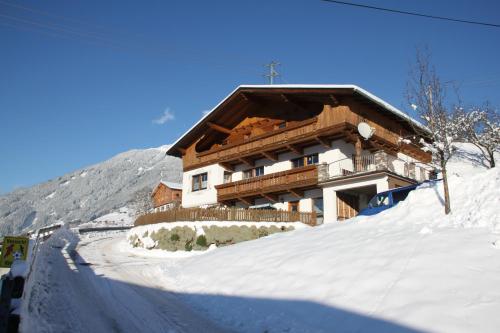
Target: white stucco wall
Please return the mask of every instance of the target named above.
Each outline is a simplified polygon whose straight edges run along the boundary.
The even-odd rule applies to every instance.
[[[224,168],[217,164],[215,164],[188,171],[183,173],[182,206],[186,208],[217,204],[217,191],[214,186],[223,183]],[[196,191],[192,191],[192,176],[204,173],[207,172],[207,189]]]
[[[217,192],[214,185],[223,184],[223,177],[225,169],[217,164],[212,165],[185,172],[183,176],[183,191],[182,206],[188,208],[216,204],[217,202]],[[302,156],[318,153],[319,163],[331,163],[346,158],[350,158],[355,151],[354,145],[341,140],[336,140],[332,142],[330,150],[320,144],[304,148],[304,155],[299,155],[292,152],[283,153],[278,155],[278,161],[272,161],[265,158],[259,159],[255,161],[255,167],[264,166],[264,175],[292,169],[292,165],[291,160]],[[299,207],[300,211],[307,212],[312,211],[313,202],[311,198],[322,197],[324,190],[320,189],[313,191],[306,191],[304,194],[305,198],[300,199]],[[192,176],[203,173],[208,172],[208,189],[192,192]],[[298,201],[296,197],[287,194],[279,197],[279,202],[273,205],[278,209],[288,210],[288,203],[291,201]],[[242,163],[235,166],[235,170],[232,175],[232,181],[238,181],[243,179],[243,171],[251,168],[247,165]],[[266,199],[256,199],[256,205],[270,202]],[[325,212],[327,205],[325,196],[324,202]],[[237,206],[246,207],[243,204]]]

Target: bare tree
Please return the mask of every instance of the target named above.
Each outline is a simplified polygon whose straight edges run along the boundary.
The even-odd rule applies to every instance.
[[[416,62],[411,69],[407,87],[407,100],[410,105],[422,120],[427,129],[415,128],[415,130],[421,138],[420,143],[424,147],[423,149],[432,153],[434,163],[438,165],[442,173],[444,191],[445,213],[447,214],[451,213],[450,198],[447,175],[447,164],[454,153],[455,148],[452,144],[457,136],[456,129],[456,125],[446,104],[446,88],[436,73],[435,69],[430,63],[430,56],[427,50],[417,50]]]
[[[500,151],[500,116],[498,112],[488,104],[487,104],[482,107],[474,107],[466,111],[461,108],[457,109],[455,113],[455,119],[461,140],[475,145],[481,152],[484,158],[488,162],[490,169],[496,166],[494,155],[496,152]]]

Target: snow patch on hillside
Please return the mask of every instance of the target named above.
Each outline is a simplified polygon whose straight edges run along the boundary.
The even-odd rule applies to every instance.
[[[130,226],[134,224],[135,218],[137,214],[135,210],[128,207],[123,207],[118,210],[108,214],[102,216],[89,222],[80,224],[78,228],[94,228],[98,227],[119,226]]]
[[[182,172],[181,159],[164,155],[168,146],[161,147],[141,150],[133,150],[119,154],[108,160],[28,188],[19,189],[7,194],[0,196],[0,235],[17,234],[27,230],[34,229],[57,222],[67,222],[84,223],[95,220],[101,216],[116,211],[125,206],[132,207],[131,203],[134,198],[135,193],[145,188],[153,189],[161,179],[174,182],[180,182],[182,178]],[[138,168],[142,168],[142,172],[137,174]]]

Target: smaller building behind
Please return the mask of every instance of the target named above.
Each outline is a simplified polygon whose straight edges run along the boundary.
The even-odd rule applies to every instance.
[[[164,181],[162,179],[152,192],[151,196],[153,203],[153,211],[156,212],[165,211],[165,210],[180,206],[182,198],[182,184]]]

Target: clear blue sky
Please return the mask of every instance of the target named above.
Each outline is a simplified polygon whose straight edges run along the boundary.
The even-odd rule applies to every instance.
[[[237,85],[265,83],[263,64],[275,59],[281,62],[282,83],[355,83],[372,92],[398,107],[405,107],[404,93],[409,65],[413,60],[416,46],[427,44],[439,73],[444,80],[456,80],[462,83],[461,93],[465,103],[480,103],[487,100],[500,107],[500,29],[439,21],[329,4],[318,0],[275,1],[29,1],[0,0],[0,194],[18,187],[28,186],[98,162],[129,149],[153,147],[171,143]],[[447,1],[423,0],[354,0],[361,3],[466,19],[500,23],[500,1],[451,0]],[[169,110],[166,122],[159,124],[153,122],[163,116]]]

